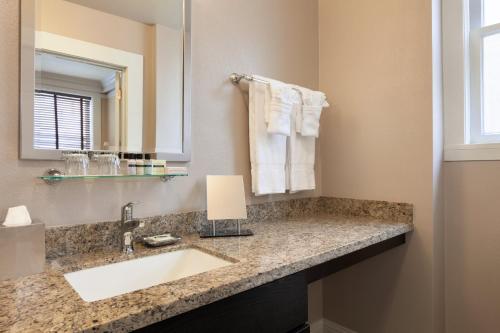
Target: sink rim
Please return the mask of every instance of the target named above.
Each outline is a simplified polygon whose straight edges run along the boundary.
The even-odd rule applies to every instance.
[[[96,265],[89,265],[87,268],[82,266],[75,270],[72,270],[62,273],[63,280],[77,296],[82,301],[88,304],[112,299],[134,293],[143,291],[152,288],[167,285],[173,283],[177,283],[184,279],[193,277],[228,267],[232,266],[240,261],[235,259],[211,250],[196,246],[190,245],[188,246],[179,246],[152,252],[147,250],[141,251],[140,255],[130,255],[120,256],[116,258],[118,260],[105,261],[105,263],[100,263]],[[80,277],[72,277],[66,275],[71,275],[88,270],[103,268],[107,266],[149,258],[186,250],[194,250],[223,261],[227,261],[227,265],[212,268],[172,279],[149,285],[144,287],[126,285],[131,281],[125,281],[125,285],[121,287],[125,291],[114,295],[103,298],[88,293],[88,285],[86,281],[82,282]],[[102,272],[95,272],[96,276],[90,279],[98,278]],[[97,298],[92,300],[87,300],[90,298]],[[105,292],[100,295],[107,293]]]
[[[87,269],[99,267],[108,265],[157,255],[182,250],[191,249],[195,249],[205,253],[230,262],[234,264],[241,262],[237,259],[207,248],[193,244],[178,243],[178,244],[163,247],[153,248],[147,247],[142,244],[138,246],[133,254],[126,254],[116,249],[113,249],[109,251],[99,251],[88,253],[61,257],[53,260],[48,260],[48,264],[52,266],[52,268],[61,273],[62,275]]]

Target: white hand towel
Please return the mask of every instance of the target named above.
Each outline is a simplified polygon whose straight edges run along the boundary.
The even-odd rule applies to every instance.
[[[289,136],[291,131],[291,114],[293,101],[292,101],[294,92],[291,86],[282,82],[268,78],[259,76],[255,76],[257,79],[268,82],[271,94],[271,102],[266,104],[265,115],[265,120],[267,124],[267,129],[268,133]]]
[[[287,144],[288,155],[286,167],[287,184],[287,188],[292,193],[299,191],[315,189],[315,172],[314,168],[315,160],[315,136],[304,136],[299,133],[292,131]],[[302,110],[302,102],[299,93],[296,93],[294,106],[292,110],[292,126],[296,126],[295,121],[296,117]]]
[[[32,222],[31,218],[26,206],[15,206],[17,207],[12,207],[8,209],[7,215],[5,220],[3,224],[5,226],[17,226],[30,225]]]
[[[323,92],[315,91],[299,86],[293,86],[301,92],[302,98],[302,110],[296,114],[295,130],[303,136],[310,136],[319,137],[320,116],[323,108],[330,106],[326,100],[326,96]]]
[[[286,161],[286,136],[280,135],[268,134],[265,117],[266,107],[271,101],[271,95],[270,88],[267,84],[252,80],[249,84],[249,130],[250,152],[252,184],[252,191],[257,195],[261,195],[275,193],[284,193],[286,190],[285,167]]]

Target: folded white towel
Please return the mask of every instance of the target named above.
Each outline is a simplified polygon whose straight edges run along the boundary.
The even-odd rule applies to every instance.
[[[170,175],[187,175],[188,173],[188,168],[183,166],[166,166],[165,169],[165,174]]]
[[[31,218],[26,206],[15,206],[17,207],[12,207],[8,209],[7,215],[5,220],[3,224],[5,226],[17,226],[30,225],[32,222]]]
[[[268,133],[289,136],[291,131],[291,118],[293,93],[293,88],[289,85],[279,81],[264,77],[258,76],[254,76],[258,79],[267,82],[269,86],[271,95],[270,103],[266,103],[265,110],[265,118]]]
[[[249,130],[250,152],[252,183],[252,192],[257,195],[261,195],[275,193],[284,193],[286,190],[285,167],[286,159],[286,136],[270,134],[267,129],[265,116],[266,112],[266,106],[270,104],[272,99],[269,85],[256,81],[249,82]]]
[[[324,107],[328,107],[329,105],[326,99],[326,95],[322,92],[318,91],[314,91],[300,86],[293,86],[300,91],[302,98],[302,110],[296,114],[295,130],[303,136],[310,136],[319,137],[319,129],[321,112]]]
[[[314,168],[315,160],[315,136],[304,136],[299,133],[292,131],[287,144],[287,148],[288,152],[286,168],[287,184],[287,188],[292,193],[299,191],[315,189],[315,172]],[[292,110],[292,126],[295,126],[296,116],[302,112],[302,103],[300,94],[296,91],[294,106]]]

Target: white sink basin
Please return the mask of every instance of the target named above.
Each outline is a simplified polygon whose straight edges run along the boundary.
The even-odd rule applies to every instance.
[[[85,302],[97,301],[179,279],[222,267],[230,265],[230,262],[195,249],[185,249],[106,265],[64,274],[65,278]]]

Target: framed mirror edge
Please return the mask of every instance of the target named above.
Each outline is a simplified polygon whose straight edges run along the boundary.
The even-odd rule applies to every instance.
[[[35,79],[34,75],[35,69],[35,0],[20,0],[20,35],[19,50],[20,54],[19,63],[20,67],[19,74],[19,159],[24,160],[62,160],[64,150],[47,150],[37,149],[33,148],[34,104]],[[191,158],[191,40],[191,0],[183,0],[183,6],[183,109],[182,116],[183,122],[182,135],[182,143],[183,151],[179,153],[173,152],[156,152],[157,158],[175,162],[189,162]]]

